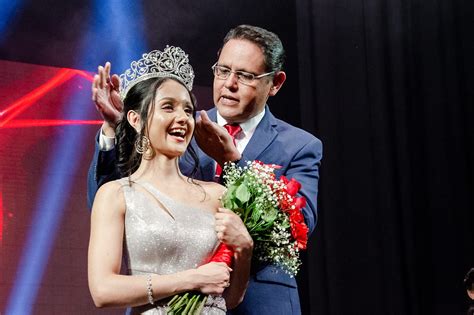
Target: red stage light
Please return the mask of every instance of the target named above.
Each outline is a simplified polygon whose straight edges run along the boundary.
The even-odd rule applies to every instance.
[[[7,106],[4,110],[0,112],[0,129],[5,128],[17,128],[40,127],[54,126],[75,125],[99,125],[104,122],[100,120],[82,120],[38,119],[25,119],[23,120],[13,119],[33,105],[42,97],[55,88],[59,86],[72,78],[76,75],[78,75],[92,82],[93,80],[93,76],[84,71],[72,69],[60,69],[54,76],[45,83],[39,86]],[[3,239],[4,219],[3,196],[2,187],[0,181],[0,245]],[[9,212],[8,215],[9,218],[13,217],[13,213]]]
[[[15,117],[35,103],[37,100],[53,89],[67,81],[76,75],[80,75],[90,81],[94,78],[89,74],[84,71],[71,69],[60,69],[56,75],[47,82],[25,95],[18,100],[11,104],[4,110],[0,112],[0,128],[3,127],[11,121]],[[63,125],[63,123],[59,125]]]
[[[58,126],[69,125],[98,125],[104,122],[100,120],[47,120],[31,119],[29,120],[15,120],[11,121],[6,125],[0,127],[1,128],[15,128],[36,127]]]
[[[3,207],[3,201],[2,190],[2,186],[0,182],[0,245],[2,244],[3,234],[3,212],[4,214]]]

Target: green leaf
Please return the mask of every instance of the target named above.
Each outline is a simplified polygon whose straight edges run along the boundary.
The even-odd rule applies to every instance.
[[[234,183],[233,185],[230,185],[227,189],[226,195],[233,196],[237,187]]]
[[[261,216],[262,212],[261,214],[260,208],[259,210],[256,206],[251,213],[250,213],[252,221],[257,222],[260,220]]]
[[[290,228],[290,222],[287,220],[283,220],[280,224],[286,229]]]
[[[234,209],[234,205],[235,203],[231,200],[233,199],[227,198],[225,199],[222,200],[222,201],[224,208],[230,209],[232,210]]]
[[[274,208],[270,208],[272,209],[268,209],[261,216],[264,221],[271,223],[276,219],[278,214],[278,210]]]
[[[235,194],[238,200],[243,203],[248,202],[250,198],[250,193],[247,188],[246,185],[241,185],[236,189]]]

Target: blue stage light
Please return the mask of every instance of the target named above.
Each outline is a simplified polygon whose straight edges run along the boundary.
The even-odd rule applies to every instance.
[[[82,156],[84,145],[92,145],[93,139],[85,139],[81,127],[64,127],[64,131],[51,149],[51,156],[48,164],[45,168],[43,181],[32,223],[17,271],[17,276],[7,304],[5,314],[30,314],[34,305],[56,236],[72,188],[70,178],[78,171],[79,161],[90,158]],[[113,1],[95,0],[94,5],[94,13],[89,24],[89,29],[85,33],[77,59],[77,69],[95,70],[97,65],[102,64],[107,60],[112,62],[114,71],[122,71],[129,67],[130,61],[138,58],[143,53],[147,51],[143,35],[144,23],[139,1]],[[87,119],[95,109],[90,100],[90,95],[84,96],[84,92],[77,91],[72,93],[70,98],[63,104],[64,112],[62,119]],[[6,5],[10,1],[1,1],[1,6]]]
[[[8,31],[8,26],[10,26],[13,18],[18,11],[21,6],[23,2],[24,1],[18,0],[14,1],[8,0],[0,0],[0,43],[4,38]]]

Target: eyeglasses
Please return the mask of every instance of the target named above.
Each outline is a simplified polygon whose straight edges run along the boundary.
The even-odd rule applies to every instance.
[[[263,77],[271,75],[275,73],[275,71],[270,72],[257,75],[252,73],[241,71],[234,71],[226,67],[222,66],[220,66],[216,63],[210,68],[212,69],[214,74],[217,78],[225,80],[229,77],[231,73],[234,73],[237,77],[238,81],[243,84],[249,85],[251,84],[257,79],[263,78]]]

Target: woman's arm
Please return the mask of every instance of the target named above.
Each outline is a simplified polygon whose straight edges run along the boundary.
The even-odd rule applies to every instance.
[[[223,295],[226,301],[227,308],[232,309],[242,302],[247,288],[249,279],[252,257],[254,243],[243,222],[240,217],[231,210],[220,207],[220,198],[225,191],[225,187],[215,184],[214,188],[216,189],[218,202],[216,203],[217,211],[215,215],[215,228],[218,239],[229,247],[234,251],[232,270],[230,277],[230,286],[225,290]]]
[[[223,295],[226,301],[227,308],[232,309],[242,302],[248,285],[253,249],[253,241],[246,228],[239,216],[232,211],[224,208],[219,208],[216,214],[216,228],[218,239],[229,247],[234,251],[233,270],[230,277],[230,284],[229,288],[225,290]]]
[[[147,286],[147,276],[140,276],[120,275],[124,229],[125,207],[125,202],[119,182],[111,182],[102,186],[97,193],[92,210],[91,223],[91,229],[88,258],[88,278],[90,291],[96,307],[121,307],[142,305],[148,303]],[[154,300],[159,300],[172,295],[186,291],[197,290],[207,294],[222,294],[229,277],[229,268],[222,263],[209,263],[198,268],[168,275],[152,275],[151,281]]]

